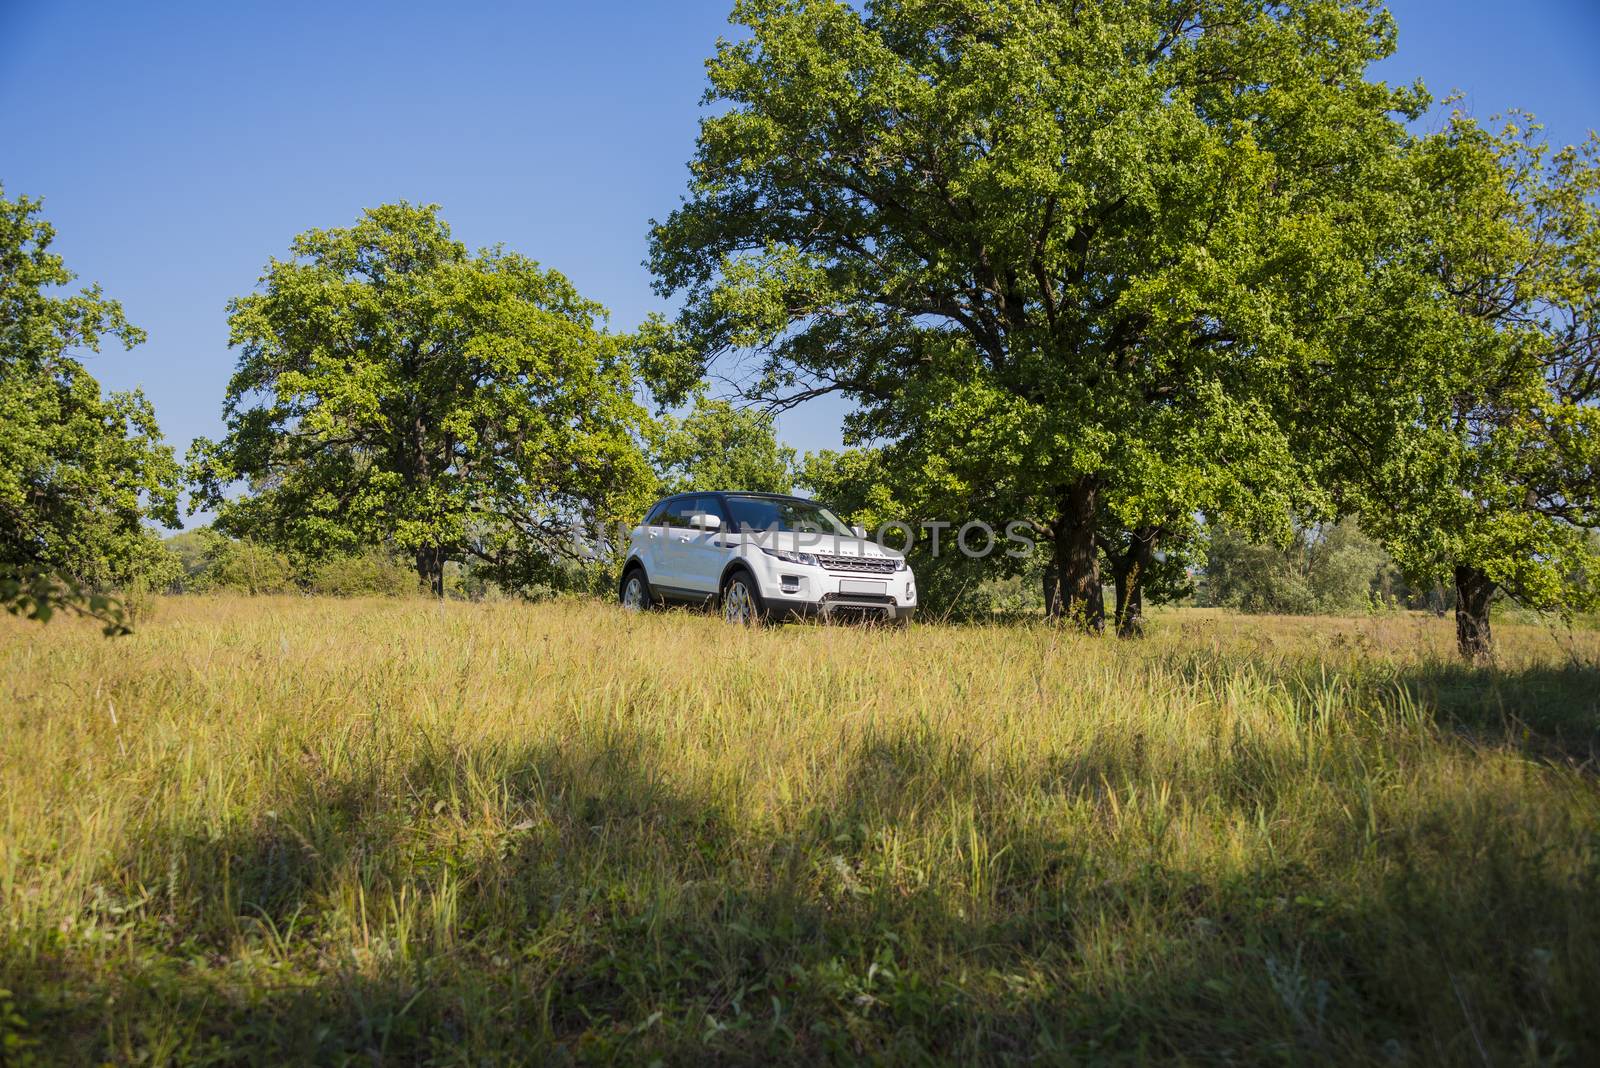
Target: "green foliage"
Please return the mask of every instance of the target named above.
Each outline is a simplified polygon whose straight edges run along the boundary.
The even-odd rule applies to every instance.
[[[1312,433],[1306,451],[1327,458],[1328,480],[1418,582],[1450,578],[1481,601],[1462,633],[1462,652],[1472,655],[1488,652],[1487,592],[1499,589],[1540,610],[1580,610],[1596,603],[1600,564],[1588,532],[1600,526],[1600,225],[1600,139],[1552,153],[1535,124],[1517,116],[1496,133],[1457,113],[1442,131],[1423,140],[1409,156],[1411,220],[1395,242],[1374,248],[1371,276],[1341,295],[1307,285],[1304,299],[1319,305],[1340,298],[1355,326],[1327,343],[1327,373],[1295,383]]]
[[[675,331],[657,338],[674,373],[688,351],[707,357],[753,349],[761,365],[749,393],[787,403],[834,391],[857,403],[846,427],[854,442],[882,442],[902,495],[924,514],[1031,520],[1049,539],[1080,611],[1099,599],[1096,540],[1105,525],[1186,539],[1197,511],[1256,527],[1300,509],[1326,509],[1291,443],[1279,402],[1286,371],[1310,358],[1296,317],[1304,272],[1339,273],[1357,254],[1340,229],[1369,225],[1369,187],[1383,188],[1421,94],[1364,81],[1366,67],[1392,50],[1393,22],[1376,7],[1314,0],[1065,5],[1032,0],[844,3],[742,0],[733,17],[746,32],[719,44],[687,203],[653,230],[651,261],[661,292],[686,297]]]
[[[638,443],[646,415],[633,398],[633,346],[603,330],[604,308],[582,298],[562,275],[498,247],[472,254],[452,237],[436,209],[401,203],[368,210],[353,228],[309,231],[294,239],[291,258],[270,262],[259,291],[230,302],[231,343],[242,352],[224,404],[229,433],[221,442],[198,441],[190,457],[198,505],[218,509],[217,528],[308,560],[388,544],[414,558],[419,575],[441,593],[446,560],[471,558],[512,588],[536,582],[577,551],[577,536],[637,513],[654,480]],[[227,489],[244,479],[254,492],[230,499]]]
[[[209,527],[201,527],[182,531],[167,538],[164,543],[170,556],[177,562],[178,571],[167,592],[180,593],[193,591],[206,565],[206,552],[213,534]]]
[[[269,594],[301,591],[332,596],[405,596],[419,592],[417,573],[391,549],[376,547],[314,559],[298,559],[258,542],[230,537],[210,527],[200,527],[167,539],[166,546],[173,573],[164,587],[151,582],[151,588],[180,593],[233,592],[252,594]],[[451,596],[478,598],[493,584],[479,573],[451,563],[446,570],[446,590]]]
[[[661,475],[664,493],[673,493],[697,490],[736,490],[777,493],[791,493],[794,476],[795,451],[777,442],[773,416],[758,409],[735,407],[730,401],[698,395],[690,413],[681,419],[665,416],[656,451],[656,466]]]
[[[1321,531],[1312,547],[1311,590],[1319,611],[1345,613],[1394,604],[1398,576],[1392,559],[1382,546],[1364,533],[1353,518],[1349,518]]]
[[[1383,547],[1362,533],[1353,518],[1322,528],[1297,528],[1287,543],[1261,543],[1225,527],[1210,529],[1207,541],[1205,575],[1199,589],[1202,603],[1254,613],[1301,614],[1354,614],[1393,604],[1397,591],[1393,563]]]
[[[1307,561],[1302,537],[1298,536],[1289,548],[1254,542],[1223,528],[1210,532],[1205,579],[1200,586],[1201,604],[1224,606],[1251,613],[1304,614],[1314,611],[1314,600],[1305,571]]]
[[[47,569],[35,566],[24,566],[0,575],[0,604],[11,614],[45,623],[60,611],[100,621],[107,636],[131,634],[131,616],[119,599],[90,590]]]
[[[935,615],[942,619],[979,621],[1037,616],[1043,607],[1040,574],[1025,572],[1008,577],[983,579],[975,587],[967,587],[943,613],[936,606],[933,610]]]
[[[309,585],[312,592],[341,596],[377,595],[382,596],[399,596],[418,593],[417,577],[414,570],[397,560],[392,552],[374,547],[363,552],[330,557],[319,562],[311,573]]]
[[[866,448],[806,452],[796,470],[796,482],[814,497],[835,509],[840,516],[871,531],[875,531],[885,523],[906,521],[911,517],[907,507],[894,493],[894,481],[882,450]]]
[[[266,545],[246,539],[236,539],[210,529],[199,532],[203,539],[203,568],[191,580],[190,587],[197,592],[212,591],[242,592],[252,595],[294,592],[299,588],[297,569],[287,555]]]
[[[164,542],[151,539],[148,549],[135,569],[118,586],[119,599],[130,624],[144,621],[154,615],[160,594],[182,591],[186,575],[183,558]]]
[[[169,448],[162,444],[151,406],[139,392],[105,394],[73,352],[98,352],[103,340],[114,339],[132,349],[145,335],[126,321],[121,306],[92,285],[64,297],[51,294],[74,280],[59,256],[49,251],[55,230],[39,217],[40,202],[26,198],[8,199],[0,188],[0,574],[10,574],[8,606],[36,618],[48,618],[50,605],[101,615],[105,599],[86,600],[84,590],[120,586],[162,564],[160,543],[145,519],[176,526],[178,468]]]

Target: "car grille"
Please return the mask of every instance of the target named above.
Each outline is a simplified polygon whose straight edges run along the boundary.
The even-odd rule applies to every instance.
[[[826,570],[878,574],[890,574],[896,571],[898,565],[896,559],[881,557],[864,557],[817,554],[818,561]]]

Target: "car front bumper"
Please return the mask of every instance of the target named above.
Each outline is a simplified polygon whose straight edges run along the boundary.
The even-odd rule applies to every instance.
[[[895,621],[909,621],[915,614],[917,606],[868,601],[858,598],[830,599],[818,602],[770,601],[766,604],[769,616],[775,620],[804,619],[849,619]]]
[[[914,578],[908,570],[881,576],[837,573],[820,568],[786,565],[763,569],[768,573],[758,576],[760,592],[769,615],[774,618],[847,618],[908,620],[915,615],[917,595]],[[864,587],[879,587],[870,593]]]

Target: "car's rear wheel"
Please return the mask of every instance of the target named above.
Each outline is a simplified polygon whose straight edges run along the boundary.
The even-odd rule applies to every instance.
[[[725,622],[741,625],[751,625],[761,622],[765,617],[765,608],[753,579],[748,573],[738,571],[729,576],[724,583],[721,596],[722,615]]]
[[[631,611],[644,611],[651,607],[652,602],[648,581],[642,567],[634,566],[625,573],[620,588],[619,600],[623,607]]]

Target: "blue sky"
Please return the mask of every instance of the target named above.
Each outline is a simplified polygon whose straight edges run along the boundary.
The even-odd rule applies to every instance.
[[[609,306],[619,330],[662,308],[644,267],[647,222],[672,210],[684,187],[704,80],[703,64],[726,25],[731,0],[673,0],[657,4],[544,2],[497,5],[291,3],[97,4],[0,0],[0,175],[8,194],[42,196],[68,266],[118,299],[151,339],[133,352],[106,351],[90,364],[107,388],[144,387],[180,456],[194,436],[221,432],[220,401],[235,358],[226,345],[225,303],[253,286],[265,263],[303,229],[351,224],[362,208],[400,198],[441,204],[458,237],[475,247],[500,241],[566,273],[584,294]],[[1392,0],[1401,48],[1378,72],[1393,83],[1421,77],[1436,95],[1462,89],[1466,108],[1483,117],[1513,106],[1535,111],[1559,142],[1580,140],[1600,124],[1600,0]],[[801,449],[838,446],[840,405],[820,402],[782,418],[780,434]]]

